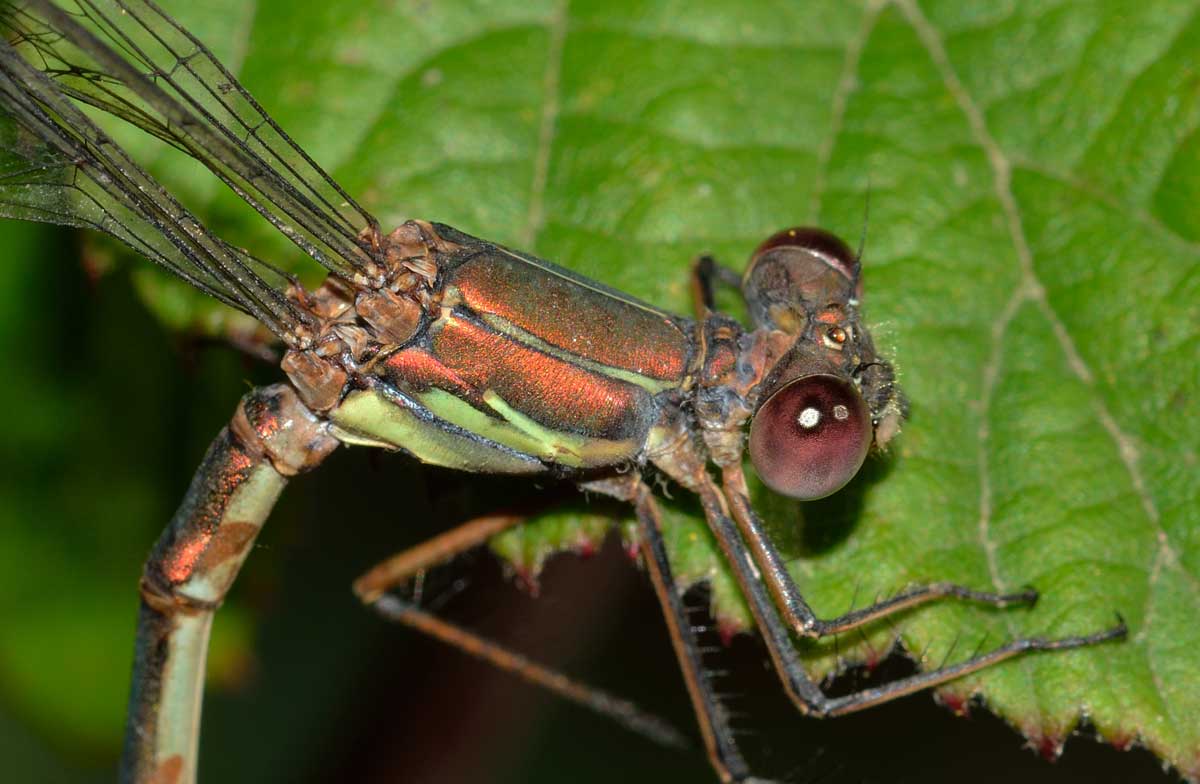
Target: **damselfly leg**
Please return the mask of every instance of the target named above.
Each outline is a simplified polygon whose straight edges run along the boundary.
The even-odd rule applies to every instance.
[[[667,625],[674,651],[682,673],[707,753],[714,770],[723,782],[747,782],[756,780],[750,776],[750,769],[737,746],[728,713],[707,680],[701,652],[683,603],[682,593],[672,574],[662,534],[661,514],[648,486],[636,476],[629,479],[590,484],[590,488],[611,494],[633,504],[638,520],[642,555]]]
[[[370,605],[377,601],[384,593],[417,577],[425,571],[450,560],[460,554],[485,544],[489,539],[525,521],[527,516],[516,514],[496,514],[475,518],[459,525],[452,529],[401,552],[381,562],[355,580],[353,587],[355,594],[366,604]]]
[[[678,746],[678,736],[655,717],[649,717],[628,702],[579,685],[560,675],[416,608],[388,591],[467,550],[480,545],[502,531],[525,521],[518,515],[497,515],[478,518],[383,561],[354,583],[359,598],[385,617],[413,628],[568,699],[606,714],[663,745]],[[639,547],[665,619],[710,762],[723,782],[755,782],[736,744],[727,712],[706,679],[702,654],[686,612],[680,587],[673,577],[662,536],[661,514],[648,486],[636,474],[581,483],[581,489],[615,498],[632,505],[638,519]]]
[[[584,684],[423,609],[418,598],[402,598],[395,590],[420,579],[429,571],[472,549],[484,545],[493,537],[526,521],[526,515],[496,514],[473,519],[387,559],[371,569],[354,582],[354,591],[361,601],[384,618],[406,626],[538,687],[543,688],[571,702],[601,714],[661,745],[682,749],[689,745],[684,735],[665,721],[644,711],[632,702]]]
[[[999,608],[1034,604],[1039,596],[1036,590],[1029,589],[1009,594],[979,591],[951,583],[936,583],[909,588],[890,598],[828,620],[818,618],[799,591],[781,554],[765,530],[763,523],[751,505],[744,474],[740,465],[730,464],[722,469],[722,486],[737,525],[786,621],[795,633],[805,637],[818,638],[846,631],[893,614],[941,599],[960,599]]]
[[[655,456],[652,461],[670,477],[698,496],[710,529],[715,536],[749,606],[785,692],[802,713],[819,717],[829,717],[853,712],[949,681],[1027,652],[1072,649],[1124,638],[1128,632],[1124,621],[1118,617],[1114,626],[1096,633],[1052,639],[1037,637],[1015,639],[988,652],[976,655],[958,663],[836,698],[828,697],[808,675],[800,663],[788,626],[781,617],[781,611],[763,584],[767,572],[756,561],[753,548],[747,547],[730,515],[729,502],[708,472],[705,459],[689,439],[678,439],[670,452]],[[852,619],[847,626],[845,617],[826,623],[830,626],[843,622],[843,628],[850,628],[887,613],[877,613],[872,616]],[[771,546],[781,568],[780,581],[792,579],[782,569],[782,557]],[[898,602],[890,611],[900,610],[904,603]]]

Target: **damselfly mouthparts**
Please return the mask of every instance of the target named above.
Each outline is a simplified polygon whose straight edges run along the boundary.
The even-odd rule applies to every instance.
[[[724,782],[752,778],[705,673],[663,546],[659,507],[641,471],[655,469],[695,494],[747,601],[785,691],[800,711],[822,717],[846,713],[931,686],[1025,652],[1078,647],[1124,636],[1123,625],[1090,635],[1053,640],[1018,639],[959,663],[844,697],[828,698],[800,666],[792,635],[815,638],[843,632],[933,599],[959,598],[1002,607],[1033,602],[1033,591],[1001,595],[938,582],[830,620],[819,619],[804,600],[750,502],[742,465],[746,451],[761,479],[778,493],[807,500],[835,492],[857,472],[868,452],[896,436],[906,409],[888,361],[878,355],[860,315],[861,269],[859,257],[829,233],[806,228],[784,230],[762,242],[741,277],[705,259],[694,270],[695,319],[667,313],[541,260],[436,223],[413,219],[388,232],[288,137],[201,43],[150,3],[82,1],[70,13],[39,0],[4,6],[5,43],[0,51],[0,106],[6,116],[2,214],[92,228],[110,234],[218,300],[260,320],[287,348],[281,365],[289,381],[250,392],[211,448],[187,496],[146,564],[123,777],[133,782],[194,779],[200,692],[209,624],[288,477],[314,468],[342,442],[403,451],[429,463],[468,471],[557,477],[635,508],[643,557],[663,610],[714,769]],[[331,273],[311,292],[267,262],[215,236],[96,124],[86,106],[116,115],[199,160],[292,243]],[[498,531],[497,519],[489,517],[379,565],[354,586],[361,598],[384,614],[419,627],[447,629],[389,592],[416,572]],[[751,330],[713,309],[715,285],[731,281],[740,288],[755,326]]]

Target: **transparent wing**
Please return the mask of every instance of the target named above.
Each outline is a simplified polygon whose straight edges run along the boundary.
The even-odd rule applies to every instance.
[[[153,3],[140,0],[75,0],[70,13],[44,0],[27,0],[15,6],[4,21],[10,36],[29,62],[60,85],[62,93],[124,119],[196,158],[308,255],[334,273],[350,278],[358,274],[375,275],[378,223],[286,135],[208,49]]]
[[[215,237],[159,183],[151,177],[83,113],[50,77],[32,65],[6,41],[0,41],[0,216],[93,228],[110,234],[208,294],[259,319],[288,343],[296,343],[309,316],[295,307],[285,294],[288,279],[269,265]]]

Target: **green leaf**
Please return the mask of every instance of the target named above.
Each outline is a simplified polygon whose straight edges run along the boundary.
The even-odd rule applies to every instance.
[[[305,7],[269,0],[252,15],[181,4],[175,10],[225,57],[286,129],[388,225],[419,216],[530,250],[658,304],[686,313],[688,260],[704,250],[738,266],[758,241],[783,225],[818,223],[854,240],[866,229],[866,309],[878,342],[897,362],[913,415],[897,446],[838,496],[800,509],[759,495],[802,589],[818,612],[829,617],[913,583],[944,579],[999,591],[1035,584],[1043,595],[1036,609],[1001,612],[950,604],[916,611],[839,645],[842,656],[877,659],[897,637],[928,668],[1016,636],[1081,634],[1109,626],[1118,611],[1131,625],[1130,640],[1092,650],[1025,657],[951,684],[943,695],[957,702],[975,694],[1045,751],[1055,751],[1084,715],[1110,743],[1143,743],[1189,778],[1200,777],[1200,556],[1197,335],[1200,323],[1200,17],[1195,0],[1060,2],[757,2],[330,3]],[[189,195],[231,240],[286,261],[294,251],[233,199],[166,156],[155,170]],[[670,534],[676,570],[687,579],[714,578],[719,616],[735,625],[746,618],[700,520],[675,509]],[[557,518],[499,544],[526,566],[591,531],[575,518]],[[805,648],[816,675],[838,666],[832,645]],[[186,320],[172,295],[172,323]]]

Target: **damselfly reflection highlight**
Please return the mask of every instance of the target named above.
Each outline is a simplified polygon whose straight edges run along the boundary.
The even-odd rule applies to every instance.
[[[704,258],[693,269],[694,318],[672,314],[532,256],[419,218],[386,228],[285,134],[200,42],[151,3],[82,1],[68,10],[39,0],[4,6],[5,45],[0,50],[0,105],[6,117],[1,212],[10,217],[67,224],[106,232],[217,300],[259,320],[283,346],[286,381],[250,391],[208,452],[181,507],[152,552],[143,575],[135,672],[122,774],[127,781],[194,780],[201,689],[210,623],[289,476],[314,469],[340,444],[379,447],[466,472],[525,475],[563,481],[627,504],[635,510],[642,558],[661,606],[714,771],[722,781],[752,781],[720,701],[711,688],[663,545],[661,508],[644,475],[656,471],[693,493],[760,630],[781,686],[800,712],[822,717],[848,713],[941,683],[1025,652],[1074,648],[1123,637],[1124,626],[1058,639],[1015,639],[949,666],[844,696],[828,698],[802,668],[794,639],[834,636],[929,601],[955,598],[1003,608],[1033,603],[1036,592],[994,593],[946,583],[923,585],[834,618],[820,619],[804,599],[751,503],[742,461],[748,456],[763,483],[792,499],[816,499],[835,492],[854,476],[872,448],[882,448],[898,434],[906,409],[889,361],[878,353],[859,311],[863,292],[860,256],[819,228],[788,228],[761,241],[742,275]],[[298,250],[329,271],[325,282],[311,290],[267,260],[220,239],[93,120],[93,109],[115,115],[201,162]],[[397,592],[417,573],[499,532],[495,519],[487,517],[382,563],[354,584],[358,597],[387,617],[430,631],[448,629]],[[715,288],[730,284],[743,295],[753,328],[715,310]]]

